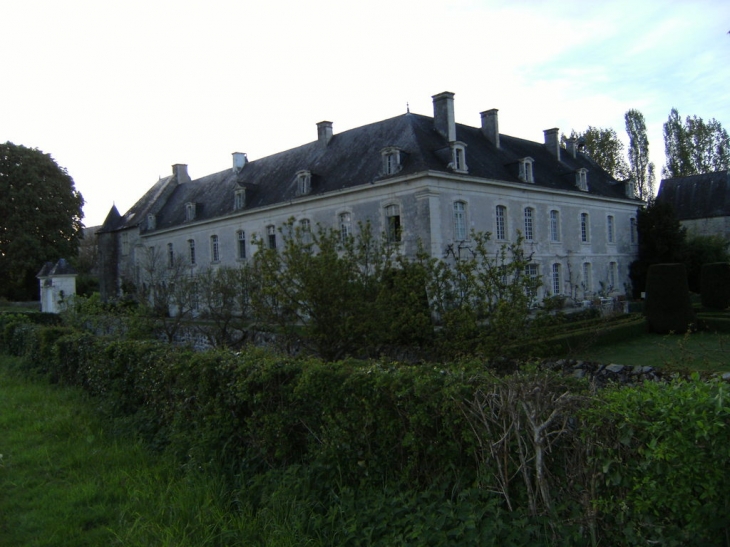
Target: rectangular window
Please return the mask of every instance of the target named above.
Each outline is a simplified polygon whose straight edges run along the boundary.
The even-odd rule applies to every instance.
[[[580,218],[581,242],[585,243],[589,243],[589,218],[587,213],[581,213]]]
[[[351,236],[351,214],[347,212],[339,214],[339,218],[340,234],[342,242],[345,243]]]
[[[239,189],[235,191],[234,198],[234,209],[239,210],[243,209],[245,205],[245,189]]]
[[[308,245],[312,243],[311,225],[309,219],[302,219],[300,222],[300,228],[302,240],[303,243]]]
[[[191,265],[195,265],[196,263],[195,241],[193,239],[188,240],[189,254],[189,260]]]
[[[245,231],[239,230],[237,233],[238,259],[246,259],[246,240]]]
[[[609,290],[615,290],[617,281],[617,262],[609,262]]]
[[[583,263],[583,287],[586,292],[590,292],[592,289],[592,267],[590,263]]]
[[[466,228],[465,207],[465,203],[458,201],[454,203],[453,217],[454,221],[454,239],[458,241],[462,241],[466,240]]]
[[[121,235],[121,239],[122,255],[125,256],[129,253],[129,236],[128,232],[123,232]]]
[[[552,291],[554,295],[561,294],[561,279],[560,264],[554,263],[552,266],[552,280],[551,278],[552,284]]]
[[[630,222],[630,243],[632,244],[636,244],[637,242],[637,226],[636,219],[631,217]]]
[[[171,268],[174,266],[174,253],[173,244],[168,242],[167,247],[168,267]]]
[[[531,241],[534,239],[533,222],[534,214],[534,210],[528,207],[524,209],[524,236],[527,241]]]
[[[495,218],[496,224],[496,231],[495,235],[497,240],[506,240],[506,207],[499,204],[496,208],[496,214]]]
[[[274,225],[269,225],[267,227],[268,249],[276,249],[276,229]]]
[[[609,215],[607,218],[607,242],[612,245],[615,241],[614,218],[613,216]]]
[[[528,278],[534,279],[539,276],[539,265],[534,263],[530,263],[525,266],[524,273]],[[537,295],[536,289],[532,289],[527,293],[531,298],[535,298]]]
[[[555,242],[560,242],[559,212],[557,210],[551,210],[549,215],[550,223],[550,241]]]
[[[211,238],[211,254],[212,262],[219,262],[220,258],[219,239],[217,235],[213,235]]]
[[[386,234],[388,242],[397,243],[401,241],[402,233],[400,214],[400,210],[398,205],[388,205],[385,209],[387,228]]]

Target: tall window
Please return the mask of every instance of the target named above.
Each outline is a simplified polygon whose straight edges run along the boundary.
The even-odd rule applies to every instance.
[[[534,182],[533,175],[533,159],[529,157],[519,160],[519,179],[524,182],[528,182],[530,183]]]
[[[465,146],[462,142],[452,143],[452,166],[455,171],[465,173],[468,171],[465,158]]]
[[[196,260],[195,241],[191,238],[189,241],[188,239],[189,257],[189,261],[191,265],[195,265],[196,264]]]
[[[311,172],[307,170],[297,172],[297,195],[301,196],[309,194],[311,190]]]
[[[610,215],[607,218],[607,242],[612,245],[615,241],[614,216]]]
[[[401,242],[402,231],[400,213],[400,209],[398,205],[393,204],[386,207],[385,212],[387,228],[386,232],[387,238],[389,242]]]
[[[524,236],[527,241],[532,241],[534,238],[533,222],[534,218],[534,211],[531,207],[524,208]]]
[[[552,280],[551,278],[552,286],[552,293],[555,295],[561,294],[561,278],[560,263],[554,263],[551,268]]]
[[[528,278],[534,279],[539,276],[539,265],[535,263],[530,263],[525,265],[524,273]],[[536,289],[530,289],[527,294],[532,298],[535,298],[537,295]]]
[[[173,244],[168,242],[167,247],[167,251],[168,267],[171,268],[174,266],[174,251]]]
[[[587,263],[583,263],[583,287],[586,292],[592,291],[592,268],[591,264],[586,262]]]
[[[239,230],[237,233],[237,237],[238,259],[246,259],[246,238],[245,231]]]
[[[239,210],[243,209],[245,205],[245,189],[240,188],[235,191],[234,196],[234,209]]]
[[[638,240],[637,235],[637,223],[635,218],[631,218],[630,221],[630,243],[632,244],[636,244]]]
[[[220,258],[219,239],[217,235],[213,235],[211,238],[211,256],[212,262],[219,262]]]
[[[466,206],[464,202],[458,201],[453,204],[454,234],[454,239],[460,241],[466,240]]]
[[[580,218],[581,242],[585,243],[589,242],[589,238],[590,234],[589,231],[589,218],[588,213],[581,213]]]
[[[121,249],[122,255],[125,255],[129,254],[129,233],[127,232],[122,232],[121,237]]]
[[[582,168],[577,171],[576,176],[576,184],[580,190],[584,191],[588,191],[587,174],[587,169]]]
[[[382,164],[382,174],[387,175],[392,175],[401,170],[401,158],[400,149],[393,147],[387,147],[381,150]]]
[[[267,226],[267,230],[268,248],[271,249],[276,249],[276,229],[274,225]]]
[[[351,215],[348,211],[339,215],[339,220],[340,234],[342,242],[345,243],[349,239],[352,234],[351,221]]]
[[[188,202],[185,207],[186,217],[186,221],[191,221],[195,219],[196,208],[196,204],[193,202]]]
[[[496,224],[496,240],[506,240],[506,207],[499,204],[496,208],[496,214],[495,218]]]
[[[609,265],[608,277],[609,285],[609,289],[613,291],[616,287],[618,275],[617,277],[617,262],[610,262]]]
[[[550,241],[559,243],[560,239],[559,212],[556,210],[551,210],[549,214],[550,227]]]
[[[306,244],[312,244],[311,224],[308,219],[302,219],[300,222],[300,227],[302,239],[302,242]]]

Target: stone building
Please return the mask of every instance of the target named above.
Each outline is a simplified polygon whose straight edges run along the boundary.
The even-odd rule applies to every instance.
[[[730,173],[727,170],[684,177],[679,177],[662,180],[657,197],[657,201],[668,202],[673,206],[676,215],[682,226],[686,227],[688,232],[693,235],[720,235],[730,240]]]
[[[64,310],[67,305],[76,293],[76,283],[77,271],[63,258],[56,263],[50,262],[46,262],[36,277],[39,279],[40,287],[40,293],[41,311],[47,313],[58,313]]]
[[[316,141],[251,162],[244,153],[233,153],[231,168],[192,181],[185,164],[173,165],[171,175],[161,179],[123,216],[113,206],[99,233],[102,297],[110,298],[120,294],[124,280],[143,284],[140,261],[153,252],[170,264],[181,256],[188,263],[191,275],[211,267],[241,264],[256,251],[251,239],[256,233],[270,248],[281,244],[278,228],[292,216],[301,226],[330,225],[350,233],[366,220],[394,241],[401,253],[413,254],[420,242],[434,257],[444,257],[448,248],[469,246],[470,230],[491,232],[494,245],[515,240],[519,230],[534,261],[528,273],[542,276],[545,285],[540,295],[561,294],[580,300],[600,294],[624,294],[628,280],[628,268],[637,251],[636,210],[643,203],[633,195],[632,185],[615,180],[579,150],[574,140],[561,147],[558,128],[546,129],[542,143],[500,134],[497,109],[482,112],[479,127],[455,123],[453,93],[445,92],[433,96],[433,117],[408,113],[336,134],[330,121],[318,122]]]

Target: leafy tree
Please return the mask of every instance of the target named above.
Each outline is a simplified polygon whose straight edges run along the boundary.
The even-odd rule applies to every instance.
[[[629,168],[624,157],[624,144],[618,137],[614,129],[610,128],[601,128],[590,126],[583,132],[571,131],[571,138],[576,138],[580,140],[585,148],[586,154],[593,159],[596,163],[610,174],[615,180],[626,180],[629,176]]]
[[[683,255],[686,242],[686,229],[680,225],[673,208],[668,202],[653,202],[648,206],[639,210],[637,217],[637,228],[639,243],[638,259],[630,265],[630,276],[632,281],[634,297],[639,297],[641,292],[645,291],[646,277],[649,266],[654,264],[682,262]]]
[[[701,275],[702,265],[707,264],[725,262],[730,262],[730,253],[728,253],[728,246],[730,246],[730,242],[721,235],[689,235],[679,255],[680,260],[685,264],[687,272],[687,277],[690,291],[697,293],[701,293]]]
[[[664,127],[666,162],[663,173],[665,178],[679,177],[718,171],[727,170],[730,166],[730,137],[719,121],[713,118],[708,122],[697,116],[688,116],[683,123],[677,109],[673,108]]]
[[[643,201],[649,201],[654,197],[655,175],[654,164],[649,161],[649,144],[644,116],[639,110],[631,109],[625,113],[626,129],[629,139],[628,155],[629,159],[630,175],[634,182],[636,195]]]
[[[84,201],[66,170],[58,165],[50,155],[38,150],[7,142],[0,145],[0,246],[0,296],[13,299],[24,300],[38,298],[38,285],[35,276],[45,261],[55,262],[60,258],[72,258],[76,256],[82,229],[82,208]]]

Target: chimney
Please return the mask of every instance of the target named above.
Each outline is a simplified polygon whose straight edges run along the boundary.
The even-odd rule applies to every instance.
[[[487,139],[498,148],[500,147],[500,142],[498,122],[498,109],[491,109],[481,113],[481,128],[482,132]]]
[[[190,182],[191,180],[187,170],[187,164],[174,164],[172,167],[173,172],[173,176],[177,178],[177,183],[183,183]]]
[[[248,162],[246,153],[234,152],[232,155],[232,168],[234,172],[238,173],[245,165]]]
[[[575,138],[570,138],[566,140],[566,149],[569,154],[574,158],[576,158],[577,144],[577,139]]]
[[[328,121],[322,121],[317,123],[318,141],[321,145],[326,146],[330,141],[333,135],[332,122]]]
[[[443,92],[432,97],[434,110],[434,125],[436,130],[450,142],[456,141],[456,136],[454,112],[454,107],[453,103],[454,93],[450,92]]]
[[[551,128],[553,129],[544,130],[545,145],[548,151],[558,160],[560,160],[560,151],[559,132],[559,128]]]

